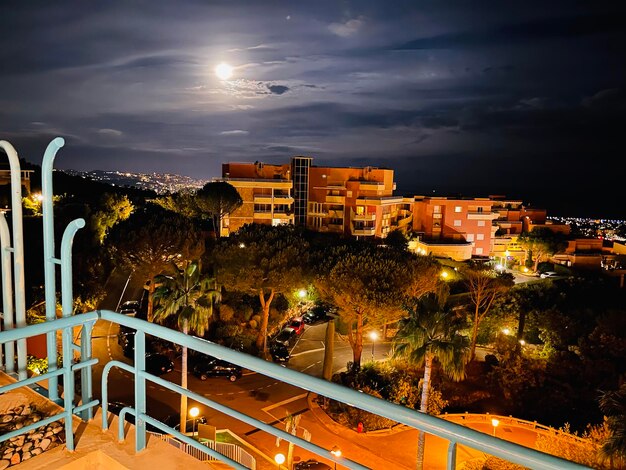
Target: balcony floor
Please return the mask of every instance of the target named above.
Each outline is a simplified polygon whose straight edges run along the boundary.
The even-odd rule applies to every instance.
[[[160,439],[148,436],[147,449],[137,454],[134,449],[134,427],[127,423],[126,428],[126,440],[122,443],[117,442],[117,416],[109,414],[109,431],[102,431],[100,408],[91,422],[82,422],[78,417],[74,418],[74,427],[76,450],[72,453],[62,445],[36,456],[19,464],[19,470],[58,469],[68,469],[89,468],[94,470],[103,469],[136,469],[157,468],[183,470],[226,468],[225,465],[204,463],[178,450]],[[24,404],[35,404],[38,410],[44,410],[50,414],[55,414],[63,410],[58,406],[27,387],[23,387],[0,396],[0,411]],[[0,371],[0,385],[5,385],[15,380]]]

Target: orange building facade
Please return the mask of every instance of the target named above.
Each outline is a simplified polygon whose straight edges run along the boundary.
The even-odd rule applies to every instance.
[[[489,256],[492,245],[492,238],[497,228],[491,223],[498,215],[492,211],[492,201],[487,198],[463,199],[455,199],[443,197],[431,197],[415,196],[413,202],[413,221],[412,226],[413,232],[419,234],[419,241],[414,249],[421,254],[431,254],[437,256],[448,256],[457,260],[469,259],[473,256]]]
[[[526,208],[520,200],[508,200],[501,196],[491,196],[487,198],[456,198],[420,196],[406,197],[395,195],[394,170],[372,167],[313,167],[311,157],[295,156],[289,164],[277,165],[260,163],[227,163],[222,165],[222,179],[235,187],[243,199],[243,205],[224,220],[221,235],[226,236],[248,223],[278,224],[297,224],[319,232],[331,232],[348,236],[385,238],[392,231],[412,232],[417,236],[409,244],[409,249],[420,254],[465,260],[475,257],[488,257],[516,259],[524,253],[516,244],[517,235],[534,227],[546,223],[546,210]]]

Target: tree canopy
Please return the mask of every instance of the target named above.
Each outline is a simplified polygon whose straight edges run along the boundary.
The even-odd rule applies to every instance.
[[[420,295],[435,288],[431,277],[432,262],[420,262],[415,256],[374,246],[367,243],[355,243],[343,245],[327,250],[325,260],[317,269],[315,284],[323,299],[337,307],[339,312],[341,323],[346,327],[348,340],[353,350],[353,367],[358,369],[361,359],[364,327],[377,328],[402,317],[404,304],[408,303],[412,295]],[[435,274],[434,279],[439,279]]]
[[[172,262],[180,262],[197,258],[204,252],[204,246],[201,234],[189,219],[154,206],[148,206],[144,210],[135,212],[126,220],[118,224],[112,229],[108,238],[109,248],[117,259],[126,266],[142,274],[149,281],[148,314],[148,320],[152,321],[154,278],[169,268]]]
[[[533,271],[536,272],[539,262],[554,254],[566,246],[565,238],[562,234],[554,232],[548,228],[544,227],[538,227],[529,232],[525,232],[519,235],[518,241],[527,254],[527,258],[533,262]]]
[[[215,258],[218,280],[225,288],[243,292],[254,293],[258,295],[262,310],[261,327],[256,341],[257,347],[265,353],[267,349],[267,341],[269,314],[271,304],[277,293],[287,294],[308,284],[307,277],[308,244],[302,236],[298,228],[290,225],[274,226],[254,224],[243,226],[236,234],[222,240],[215,250]]]

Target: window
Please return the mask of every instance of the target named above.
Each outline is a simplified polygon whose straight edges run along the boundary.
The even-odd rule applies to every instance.
[[[476,249],[475,247],[475,254],[478,255],[482,255],[483,253],[483,249],[481,247],[477,247]]]
[[[433,206],[433,213],[438,214],[442,213],[441,212],[441,206],[439,205],[435,205],[437,206]]]
[[[356,215],[364,215],[364,206],[357,206],[356,209]]]
[[[462,211],[462,206],[455,206],[455,213],[461,213]]]
[[[485,225],[485,221],[483,220],[479,220],[478,222],[477,220],[477,225],[480,227],[484,227]]]
[[[467,234],[466,236],[466,240],[469,242],[473,242],[474,240],[474,234]]]
[[[483,211],[484,207],[480,206],[478,207],[477,208],[477,212],[479,213],[483,213]]]
[[[484,240],[484,234],[477,234],[476,237],[476,239],[480,241],[480,240]]]
[[[459,227],[463,224],[461,224],[461,220],[454,220],[453,225],[453,226],[458,227]]]

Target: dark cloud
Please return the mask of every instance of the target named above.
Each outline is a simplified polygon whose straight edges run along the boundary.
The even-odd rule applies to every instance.
[[[577,16],[541,19],[520,23],[512,23],[486,30],[464,31],[421,38],[398,45],[397,50],[410,50],[464,48],[491,46],[500,46],[508,44],[517,44],[530,41],[541,41],[615,32],[623,34],[624,16],[623,15],[607,14]]]
[[[271,91],[270,92],[274,94],[281,95],[289,91],[290,89],[289,87],[281,85],[267,85],[267,89]]]

